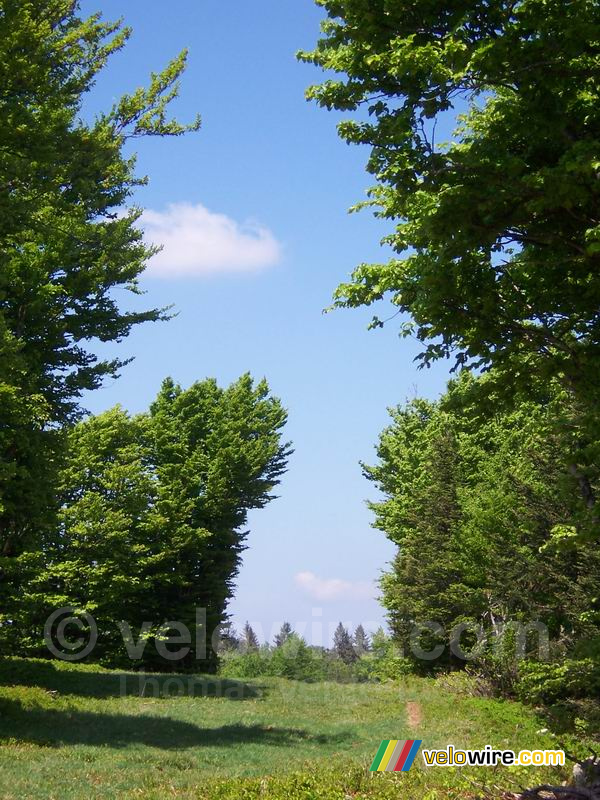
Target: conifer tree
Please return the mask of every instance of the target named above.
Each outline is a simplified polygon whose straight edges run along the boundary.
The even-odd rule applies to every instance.
[[[337,657],[341,659],[346,664],[351,664],[357,660],[357,655],[353,646],[352,639],[348,631],[340,621],[334,633],[333,646],[333,651]]]
[[[247,620],[244,626],[242,636],[242,646],[245,652],[249,653],[258,651],[259,647],[259,641],[253,629]]]
[[[363,626],[360,623],[355,630],[353,640],[355,651],[359,657],[370,651],[371,645],[369,637],[365,631]]]
[[[291,636],[293,632],[292,625],[287,621],[283,623],[279,632],[275,637],[274,640],[275,647],[279,648],[283,646],[290,636]]]

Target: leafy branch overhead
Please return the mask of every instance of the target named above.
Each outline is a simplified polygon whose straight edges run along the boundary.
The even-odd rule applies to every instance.
[[[386,241],[401,255],[385,264],[361,264],[335,294],[335,304],[348,307],[369,305],[385,297],[414,320],[424,363],[454,354],[458,365],[498,366],[514,373],[514,381],[526,384],[532,369],[543,377],[560,376],[580,394],[598,391],[598,371],[589,367],[600,352],[600,220],[598,216],[600,149],[600,8],[591,0],[554,0],[442,3],[376,0],[318,0],[328,14],[316,50],[298,56],[340,76],[308,89],[308,96],[326,108],[359,113],[338,126],[345,141],[370,147],[368,169],[377,181],[369,196],[378,215],[396,224]],[[449,141],[440,143],[439,129],[452,124],[456,128]]]
[[[152,73],[149,89],[139,88],[131,95],[124,95],[113,109],[108,119],[114,122],[118,131],[126,131],[126,136],[131,137],[147,135],[165,135],[178,136],[188,132],[198,131],[201,123],[199,114],[191,124],[181,124],[176,120],[167,118],[168,105],[179,95],[179,79],[185,68],[188,50],[183,50],[161,73]]]

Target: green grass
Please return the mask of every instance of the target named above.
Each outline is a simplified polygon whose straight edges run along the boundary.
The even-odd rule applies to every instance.
[[[493,745],[502,748],[556,747],[556,740],[538,732],[543,725],[533,712],[516,703],[453,694],[430,679],[410,678],[400,684],[369,685],[311,684],[275,679],[239,681],[167,675],[143,677],[104,670],[95,666],[73,666],[59,662],[6,659],[0,661],[0,797],[4,800],[63,800],[197,798],[401,798],[418,800],[479,796],[471,781],[486,785],[532,784],[543,779],[562,780],[566,773],[555,770],[449,770],[445,768],[422,769],[419,757],[409,773],[392,776],[368,774],[368,767],[382,738],[421,738],[428,747]],[[411,729],[406,718],[406,701],[418,702],[422,720]]]

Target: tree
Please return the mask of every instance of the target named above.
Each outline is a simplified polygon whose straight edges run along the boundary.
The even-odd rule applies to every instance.
[[[323,680],[325,676],[325,664],[322,654],[307,645],[306,641],[292,630],[281,646],[277,646],[272,652],[268,662],[268,674],[284,677],[293,680]]]
[[[394,415],[393,442],[383,433],[380,454],[392,455],[394,466],[387,462],[382,470],[372,471],[365,466],[365,476],[377,481],[385,491],[392,488],[396,502],[370,504],[377,515],[377,527],[383,527],[381,519],[386,519],[385,532],[399,548],[390,578],[384,577],[382,584],[385,605],[389,610],[391,629],[406,651],[415,620],[420,623],[432,620],[448,629],[459,615],[470,611],[467,588],[458,589],[462,579],[452,543],[452,532],[460,521],[461,513],[458,498],[458,490],[461,479],[455,432],[447,415],[433,413],[432,405],[424,401],[415,401],[408,410],[399,409]],[[431,650],[438,643],[437,639],[426,635],[427,644],[423,649]],[[448,587],[458,587],[454,593]]]
[[[250,653],[259,651],[259,642],[257,637],[249,622],[246,622],[243,629],[242,636],[242,646],[245,652]]]
[[[390,638],[381,625],[373,634],[371,644],[373,654],[378,659],[383,659],[389,650],[392,643]]]
[[[186,57],[184,51],[161,72],[152,75],[149,87],[124,96],[90,123],[81,118],[82,102],[111,55],[123,48],[131,32],[120,23],[105,23],[97,14],[83,21],[78,15],[78,3],[71,0],[5,0],[0,18],[0,277],[0,551],[4,557],[14,555],[49,522],[53,508],[54,483],[63,438],[56,431],[79,415],[78,400],[82,392],[99,386],[105,376],[116,376],[127,359],[99,360],[87,343],[121,341],[137,323],[167,318],[164,310],[121,311],[115,291],[121,289],[139,295],[138,277],[155,249],[144,244],[137,223],[141,210],[123,208],[135,189],[146,181],[134,174],[135,158],[124,153],[126,141],[143,136],[176,136],[198,128],[199,120],[185,126],[167,118],[167,105],[176,96]]]
[[[238,652],[241,648],[241,641],[231,622],[227,621],[220,626],[219,645],[219,655],[223,652]]]
[[[340,621],[334,633],[333,644],[333,651],[337,657],[341,659],[346,664],[353,664],[357,659],[357,655],[354,649],[351,636],[348,631]]]
[[[375,0],[316,0],[328,13],[316,50],[299,56],[339,75],[309,89],[308,96],[329,109],[369,112],[339,124],[340,135],[349,143],[367,144],[371,149],[367,167],[377,180],[368,202],[379,216],[397,223],[386,240],[399,255],[385,264],[362,264],[335,293],[335,305],[355,308],[389,297],[397,312],[410,312],[413,322],[403,324],[403,332],[423,342],[423,363],[455,353],[457,366],[496,367],[497,385],[509,394],[518,389],[529,397],[531,388],[555,378],[588,410],[597,408],[600,391],[600,224],[598,220],[600,120],[599,7],[595,0],[574,0],[567,15],[560,0],[443,3]],[[572,450],[571,469],[579,478],[585,503],[593,508],[595,498],[586,481],[587,471],[598,459],[597,415],[594,435],[585,429]],[[450,123],[457,127],[447,144],[439,144],[435,129]],[[590,422],[582,411],[575,425]],[[593,457],[585,454],[593,442]]]
[[[283,622],[283,623],[279,632],[274,638],[275,648],[281,648],[291,635],[293,631],[291,624],[288,622]]]
[[[23,588],[10,609],[2,608],[3,620],[18,620],[17,650],[45,654],[42,637],[43,623],[54,608],[70,606],[90,612],[102,633],[90,658],[121,666],[129,661],[122,639],[122,623],[126,623],[136,642],[143,630],[149,644],[137,658],[144,667],[215,671],[217,654],[212,647],[213,633],[228,623],[227,608],[248,532],[245,528],[248,509],[265,507],[285,468],[290,447],[280,441],[287,414],[278,399],[271,397],[265,380],[255,384],[247,374],[223,390],[212,380],[197,382],[185,391],[168,378],[149,412],[132,417],[118,407],[74,425],[68,435],[68,458],[59,478],[61,507],[58,527],[46,535],[41,548],[26,552],[16,561],[23,566]],[[183,623],[191,633],[192,641],[188,654],[167,664],[155,646],[165,621]],[[0,634],[15,636],[13,624]],[[206,655],[198,649],[206,642]]]
[[[156,630],[164,620],[173,616],[154,617],[156,581],[155,574],[160,568],[160,558],[155,535],[148,533],[148,510],[155,497],[155,483],[145,444],[145,420],[143,416],[132,418],[118,406],[72,427],[67,438],[67,462],[59,475],[59,494],[61,505],[56,528],[46,532],[39,546],[26,551],[14,562],[21,567],[21,589],[2,610],[5,617],[19,620],[17,641],[11,651],[27,653],[31,646],[33,655],[48,656],[42,634],[45,619],[56,609],[69,606],[88,611],[97,621],[102,633],[91,657],[109,662],[118,652],[121,664],[128,664],[118,624],[124,620],[130,625],[136,636],[145,620],[153,621]]]
[[[406,655],[415,654],[412,637],[420,624],[441,624],[443,631],[424,630],[421,647],[430,653],[440,643],[446,648],[437,661],[450,659],[449,638],[456,625],[464,623],[473,631],[482,627],[490,639],[508,623],[545,623],[555,646],[570,650],[578,642],[597,635],[598,608],[595,601],[600,585],[600,559],[595,546],[565,535],[578,513],[578,498],[574,487],[562,474],[559,463],[560,441],[553,430],[556,409],[550,389],[544,403],[522,403],[515,410],[491,409],[481,404],[480,383],[495,379],[491,375],[475,379],[464,373],[437,403],[416,400],[392,412],[392,423],[381,435],[378,448],[379,464],[363,469],[385,497],[371,505],[376,524],[398,548],[391,570],[382,578],[383,602],[388,610],[391,630]],[[432,661],[417,659],[420,666],[430,668]],[[461,643],[469,650],[468,632]],[[555,389],[559,401],[563,393]]]
[[[184,391],[170,380],[165,381],[155,402],[151,405],[149,422],[152,438],[152,457],[156,466],[157,496],[151,510],[151,523],[172,545],[171,576],[164,587],[166,607],[181,620],[193,626],[196,607],[206,608],[208,632],[215,630],[226,617],[226,605],[232,593],[247,535],[245,527],[249,510],[263,508],[272,498],[272,491],[285,471],[291,447],[281,441],[281,432],[287,420],[287,413],[278,399],[270,396],[267,381],[255,383],[248,373],[223,390],[212,380],[199,381]],[[191,660],[183,666],[193,667]]]
[[[361,624],[359,624],[354,633],[353,642],[355,651],[359,657],[370,651],[371,645],[369,638]]]

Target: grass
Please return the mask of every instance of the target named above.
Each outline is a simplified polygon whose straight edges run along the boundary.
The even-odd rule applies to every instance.
[[[389,776],[369,774],[368,767],[382,738],[422,738],[426,747],[493,745],[502,748],[556,747],[556,741],[549,733],[539,733],[542,724],[533,712],[516,703],[454,694],[430,679],[410,678],[398,685],[304,683],[275,679],[240,681],[173,675],[145,676],[108,671],[96,666],[74,666],[59,662],[13,659],[0,659],[0,799],[5,800],[62,800],[198,798],[362,798],[404,798],[408,800],[482,796],[484,783],[494,794],[493,786],[530,785],[542,780],[561,781],[565,770],[542,770],[422,768],[419,758],[409,773]],[[412,728],[407,717],[407,702],[411,711]]]

